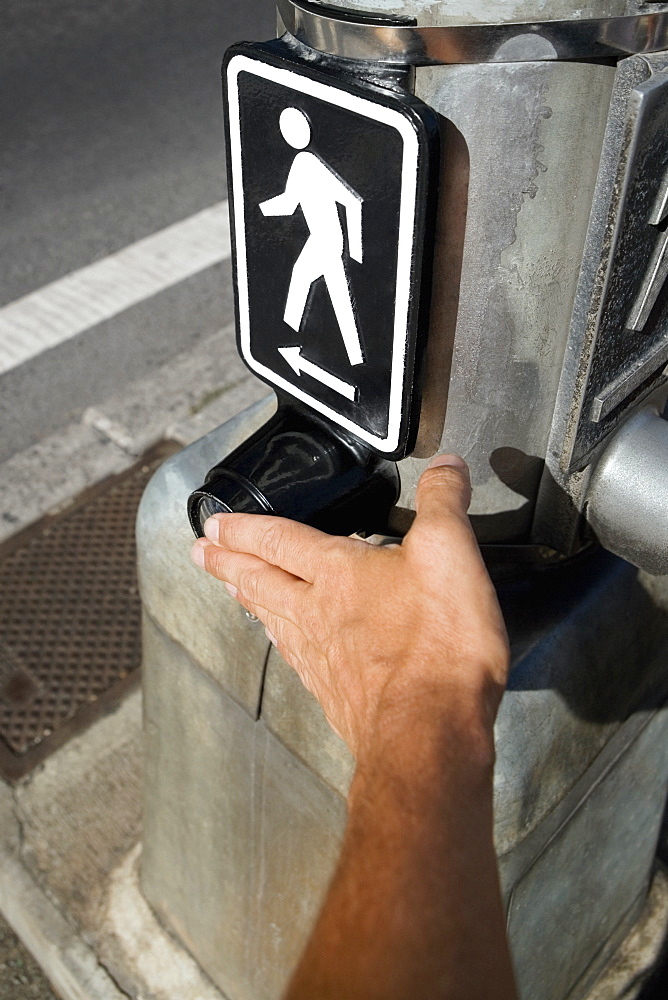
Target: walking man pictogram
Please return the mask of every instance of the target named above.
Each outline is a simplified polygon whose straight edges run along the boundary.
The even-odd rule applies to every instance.
[[[304,151],[311,141],[311,126],[305,114],[292,106],[281,113],[279,124],[283,137],[289,145],[300,151],[292,162],[284,193],[261,203],[259,207],[265,216],[290,216],[301,206],[310,235],[294,266],[284,313],[284,321],[295,331],[299,333],[311,287],[318,278],[324,278],[334,309],[351,366],[361,364],[364,360],[350,290],[343,259],[345,243],[337,203],[345,207],[349,255],[361,264],[363,257],[362,222],[362,197],[349,187],[326,163],[313,153]]]

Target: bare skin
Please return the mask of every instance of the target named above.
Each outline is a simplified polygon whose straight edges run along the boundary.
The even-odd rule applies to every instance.
[[[375,547],[359,540],[330,537],[304,525],[277,518],[237,514],[217,515],[204,526],[207,534],[193,549],[193,561],[224,582],[235,599],[264,622],[269,637],[320,703],[330,723],[355,753],[357,765],[349,796],[349,818],[338,868],[314,931],[286,995],[286,1000],[428,1000],[513,1000],[516,994],[505,929],[492,836],[493,724],[507,678],[508,648],[503,620],[466,513],[471,493],[467,467],[457,456],[439,456],[421,478],[416,497],[417,518],[401,546]]]

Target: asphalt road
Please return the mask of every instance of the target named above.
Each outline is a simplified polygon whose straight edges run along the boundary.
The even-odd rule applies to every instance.
[[[267,39],[275,35],[275,0],[113,0],[2,0],[0,16],[0,308],[65,277],[224,200],[227,195],[220,70],[224,51],[234,41]],[[97,322],[54,349],[38,350],[0,377],[0,460],[8,457],[82,417],[87,407],[96,405],[228,325],[234,316],[229,260],[219,262]],[[37,336],[68,321],[62,314],[37,325]],[[25,325],[19,321],[7,336],[22,338]]]
[[[223,51],[235,40],[269,38],[276,32],[274,0],[113,0],[4,0],[0,8],[0,91],[3,97],[0,107],[0,254],[4,260],[0,280],[0,304],[4,304],[226,197],[220,73]]]

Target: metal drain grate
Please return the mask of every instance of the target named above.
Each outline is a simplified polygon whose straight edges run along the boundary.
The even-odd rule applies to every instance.
[[[11,779],[21,776],[122,694],[140,664],[140,608],[135,565],[135,517],[141,495],[154,469],[178,447],[169,441],[152,450],[136,466],[87,492],[63,512],[47,518],[8,541],[0,551],[0,770]]]

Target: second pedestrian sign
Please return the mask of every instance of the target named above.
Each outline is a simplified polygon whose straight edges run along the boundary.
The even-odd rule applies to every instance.
[[[424,249],[430,244],[431,198],[438,154],[438,133],[435,113],[409,95],[351,82],[350,77],[321,72],[294,60],[280,43],[236,46],[228,52],[224,65],[239,346],[243,359],[258,376],[351,432],[378,453],[399,458],[412,449],[419,413],[421,364],[431,262]]]

